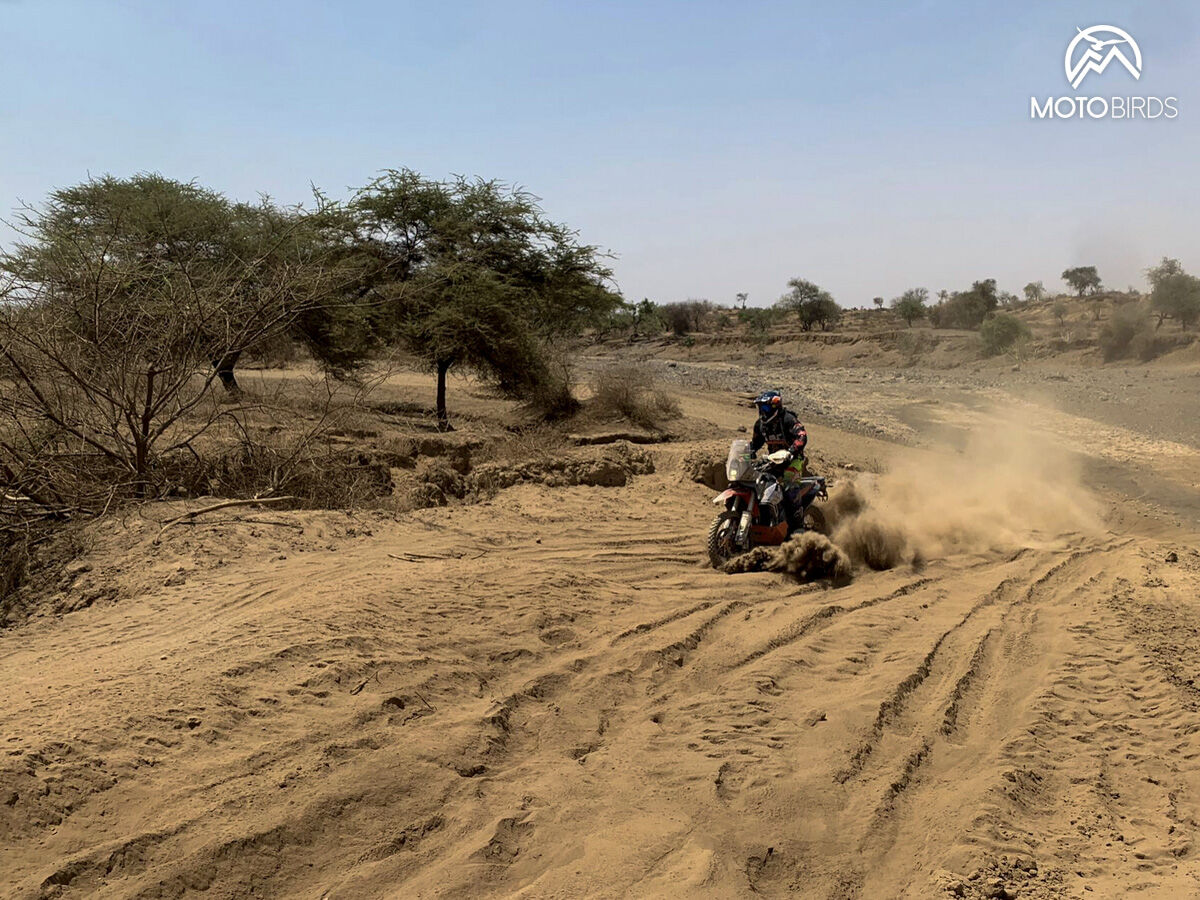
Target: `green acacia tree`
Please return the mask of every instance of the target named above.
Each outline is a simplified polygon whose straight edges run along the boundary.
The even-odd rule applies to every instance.
[[[1163,256],[1159,264],[1146,270],[1147,279],[1151,286],[1150,303],[1151,310],[1157,315],[1157,327],[1161,328],[1165,318],[1176,318],[1185,330],[1200,317],[1200,279],[1186,273],[1179,260]]]
[[[789,280],[788,285],[789,290],[776,302],[776,307],[783,311],[796,314],[804,331],[809,331],[818,326],[825,331],[840,321],[841,309],[829,293],[814,283],[797,277]]]
[[[952,292],[943,298],[944,292],[939,292],[940,302],[928,312],[934,327],[972,329],[978,328],[986,317],[998,308],[999,302],[995,279],[988,278],[974,282],[969,290]]]
[[[1095,266],[1083,266],[1065,269],[1061,277],[1075,292],[1077,297],[1082,297],[1088,294],[1094,294],[1100,291],[1102,286],[1100,277]]]
[[[267,201],[255,205],[233,204],[211,190],[149,174],[125,179],[106,176],[53,192],[43,205],[24,209],[16,221],[22,238],[0,260],[0,378],[8,388],[2,413],[14,427],[4,431],[12,440],[0,442],[0,487],[67,505],[62,486],[71,480],[71,470],[95,459],[123,474],[113,477],[114,491],[146,496],[157,490],[155,462],[174,451],[195,453],[192,442],[233,410],[209,400],[213,383],[224,382],[236,389],[232,368],[241,352],[330,317],[337,291],[333,268],[314,247],[305,213],[278,209]]]
[[[194,182],[180,182],[151,172],[124,178],[104,176],[53,192],[43,205],[22,209],[15,224],[22,237],[0,261],[0,267],[19,281],[25,294],[37,291],[40,304],[54,303],[62,308],[89,298],[110,325],[136,320],[148,329],[139,339],[148,342],[175,340],[180,328],[189,334],[190,346],[203,347],[218,379],[231,394],[240,392],[234,370],[242,354],[279,337],[304,342],[317,360],[342,373],[363,364],[373,349],[362,311],[344,302],[329,302],[320,293],[335,281],[316,217],[300,208],[281,208],[265,197],[256,203],[236,203]],[[306,288],[303,276],[320,271],[321,277]],[[277,289],[286,283],[287,299]]]
[[[1169,277],[1186,273],[1179,259],[1163,256],[1158,264],[1145,270],[1145,274],[1152,290],[1158,287],[1161,282]]]
[[[1065,319],[1069,309],[1065,301],[1058,299],[1054,303],[1051,309],[1052,315],[1058,320],[1061,328],[1065,326]]]
[[[547,218],[533,195],[498,181],[458,177],[445,181],[429,180],[410,170],[390,170],[369,184],[330,218],[345,236],[346,263],[360,274],[352,290],[385,311],[383,329],[427,365],[437,378],[436,413],[441,428],[450,428],[445,388],[448,374],[457,368],[471,369],[496,382],[507,394],[536,399],[548,410],[560,411],[572,404],[565,379],[556,375],[549,351],[557,341],[588,326],[601,324],[622,302],[611,286],[611,272],[598,248],[581,242],[572,230]]]
[[[911,327],[914,321],[923,318],[927,315],[926,302],[928,298],[928,290],[924,288],[912,288],[907,290],[899,297],[893,299],[890,304],[891,308],[905,321],[907,326]]]
[[[1183,272],[1162,277],[1154,287],[1150,299],[1151,308],[1158,316],[1158,328],[1166,317],[1175,318],[1185,331],[1200,318],[1200,278]]]

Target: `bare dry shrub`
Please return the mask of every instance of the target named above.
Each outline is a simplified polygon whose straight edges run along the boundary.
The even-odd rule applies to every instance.
[[[658,385],[655,375],[648,367],[630,363],[610,366],[597,372],[593,377],[591,385],[593,395],[592,409],[599,414],[619,416],[634,424],[648,429],[661,430],[665,421],[679,418],[682,414],[681,408],[673,396]]]
[[[387,461],[373,454],[324,446],[308,446],[298,453],[296,447],[287,444],[247,443],[206,462],[195,474],[200,476],[207,490],[201,490],[199,483],[191,493],[206,493],[221,497],[242,498],[273,496],[288,496],[294,498],[290,505],[297,507],[323,509],[351,508],[366,505],[393,492],[391,468]]]
[[[371,503],[393,491],[391,472],[393,465],[411,464],[416,449],[411,440],[394,443],[392,451],[362,448],[362,441],[377,437],[379,422],[369,413],[365,400],[387,372],[379,372],[370,380],[340,382],[324,377],[288,377],[264,382],[254,401],[201,444],[191,466],[183,466],[183,474],[192,478],[181,492],[193,495],[201,493],[239,498],[287,495],[294,498],[293,505],[309,508],[348,508]]]
[[[288,495],[295,498],[291,505],[312,508],[348,508],[392,493],[390,467],[401,459],[397,454],[363,452],[358,445],[363,438],[375,435],[378,423],[365,412],[363,401],[376,382],[338,382],[325,376],[299,377],[293,374],[257,380],[235,398],[211,390],[163,432],[164,451],[150,455],[134,483],[128,465],[94,448],[80,447],[64,437],[55,425],[13,411],[0,425],[0,520],[13,517],[23,507],[69,519],[100,515],[134,499],[147,500],[171,497],[219,496],[239,499]]]
[[[541,377],[532,380],[522,389],[523,407],[541,420],[548,422],[560,421],[574,415],[581,406],[571,391],[572,369],[567,352],[559,348],[553,348],[547,355]]]

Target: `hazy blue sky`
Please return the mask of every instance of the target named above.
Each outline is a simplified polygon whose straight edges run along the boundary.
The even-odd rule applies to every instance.
[[[618,283],[629,298],[729,300],[742,289],[759,305],[775,300],[793,274],[816,280],[849,306],[916,285],[951,289],[991,275],[1014,292],[1032,278],[1054,286],[1066,265],[1094,263],[1116,288],[1142,282],[1139,270],[1165,253],[1200,271],[1200,69],[1197,4],[1181,2],[748,2],[317,2],[80,0],[0,0],[0,211],[92,174],[155,170],[248,199],[263,190],[286,202],[304,200],[311,182],[338,196],[386,166],[504,178],[532,189],[549,212],[615,253]],[[1118,24],[1139,40],[1145,63],[1140,82],[1116,65],[1081,86],[1080,94],[1177,96],[1181,115],[1172,121],[1030,121],[1029,96],[1070,96],[1062,55],[1077,26]]]

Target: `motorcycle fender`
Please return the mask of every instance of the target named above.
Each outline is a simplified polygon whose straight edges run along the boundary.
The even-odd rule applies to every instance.
[[[744,498],[748,499],[748,494],[728,489],[712,499],[713,505],[725,502],[734,497],[740,496]]]

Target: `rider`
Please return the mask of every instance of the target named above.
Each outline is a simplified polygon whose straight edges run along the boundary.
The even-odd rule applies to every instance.
[[[796,495],[798,488],[788,484],[804,476],[806,467],[805,449],[807,442],[807,431],[794,413],[784,407],[781,393],[776,390],[766,390],[755,401],[758,412],[758,418],[754,425],[750,447],[752,459],[765,444],[769,454],[782,449],[790,451],[793,459],[782,468],[782,482],[784,482],[787,514],[794,528],[798,523],[794,520],[796,509]]]

